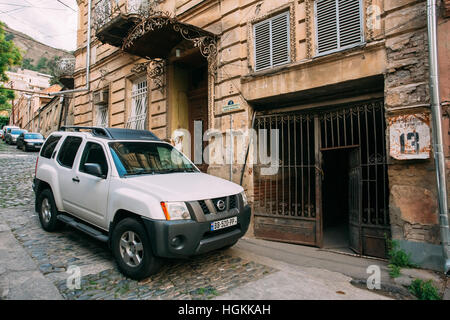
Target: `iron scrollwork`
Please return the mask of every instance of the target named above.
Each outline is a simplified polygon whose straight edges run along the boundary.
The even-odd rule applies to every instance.
[[[75,69],[75,62],[76,62],[75,58],[63,58],[58,61],[56,70],[55,71],[55,75],[58,77],[69,77],[73,76]]]
[[[144,62],[135,64],[131,72],[137,74],[146,73],[148,79],[152,81],[154,88],[164,94],[165,82],[165,77],[166,63],[164,59],[150,59]]]
[[[122,49],[125,50],[133,45],[134,42],[148,32],[156,30],[171,25],[174,31],[179,33],[184,39],[192,42],[195,47],[199,48],[200,52],[208,61],[211,71],[214,71],[216,67],[217,45],[217,40],[215,36],[207,34],[196,27],[187,25],[180,22],[168,12],[160,11],[151,11],[146,18],[141,20],[141,22],[136,25],[126,38],[123,43]]]

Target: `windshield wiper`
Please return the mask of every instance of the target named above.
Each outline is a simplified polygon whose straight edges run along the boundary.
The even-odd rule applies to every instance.
[[[129,176],[140,175],[151,174],[155,174],[155,171],[151,170],[153,171],[141,171],[137,172],[129,173],[124,174],[124,176]]]
[[[158,171],[157,173],[166,174],[170,173],[191,172],[196,172],[196,170],[192,168],[186,168],[184,169],[179,168],[175,169],[167,169]]]

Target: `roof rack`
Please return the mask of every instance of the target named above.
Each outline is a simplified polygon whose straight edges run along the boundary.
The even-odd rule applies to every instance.
[[[144,130],[140,130],[121,128],[110,128],[87,126],[64,126],[60,128],[60,131],[67,131],[69,128],[77,132],[80,132],[80,130],[90,130],[94,136],[101,136],[113,140],[144,140],[161,141],[155,134],[150,131]]]
[[[67,129],[71,129],[77,132],[80,132],[80,130],[88,130],[92,131],[92,134],[98,136],[104,136],[108,138],[113,139],[112,135],[111,135],[107,129],[102,127],[82,126],[62,126],[60,129],[60,131],[67,131]]]

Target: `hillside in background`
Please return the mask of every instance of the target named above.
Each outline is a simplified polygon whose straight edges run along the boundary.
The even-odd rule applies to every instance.
[[[51,47],[35,40],[31,37],[20,32],[12,29],[7,26],[5,26],[6,39],[11,40],[14,42],[16,46],[20,48],[23,57],[22,68],[36,71],[52,75],[54,75],[55,62],[62,57],[69,57],[73,56],[72,53],[64,50]]]

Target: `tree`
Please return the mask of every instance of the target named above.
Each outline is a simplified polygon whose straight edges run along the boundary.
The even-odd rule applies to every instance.
[[[0,22],[0,85],[0,110],[7,110],[11,109],[11,104],[8,102],[15,98],[14,91],[5,88],[3,85],[9,81],[6,71],[11,67],[20,64],[22,57],[18,47],[17,48],[11,40],[7,41],[4,29],[4,24]]]

